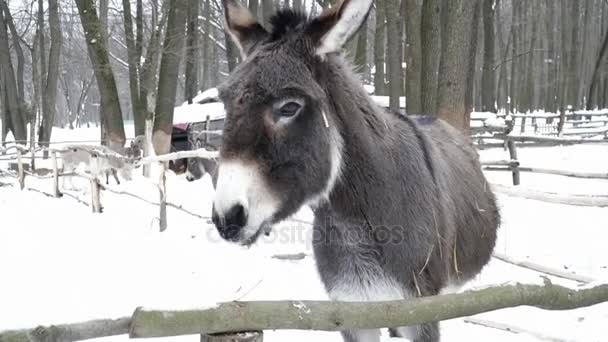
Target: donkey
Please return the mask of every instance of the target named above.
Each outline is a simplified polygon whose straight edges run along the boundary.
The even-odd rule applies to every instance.
[[[353,36],[365,20],[372,5],[372,0],[346,0],[312,19],[291,10],[280,10],[270,19],[271,29],[267,30],[236,0],[223,0],[226,28],[240,49],[243,59],[218,90],[227,112],[220,151],[218,180],[211,218],[223,239],[247,246],[253,244],[261,234],[307,205],[314,210],[313,248],[319,275],[331,299],[342,301],[384,301],[435,295],[449,286],[459,286],[479,273],[489,260],[495,244],[499,215],[494,196],[486,182],[475,151],[468,138],[442,120],[430,118],[418,119],[382,110],[372,100],[340,52],[345,43]],[[390,328],[391,334],[419,342],[440,341],[438,322],[415,326]],[[342,330],[344,340],[350,342],[380,341],[380,330]]]

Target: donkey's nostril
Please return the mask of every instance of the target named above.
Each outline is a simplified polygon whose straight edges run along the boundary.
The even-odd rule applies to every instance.
[[[228,240],[232,240],[237,237],[241,229],[246,225],[247,219],[247,215],[243,206],[238,204],[230,208],[223,217],[220,217],[214,207],[212,214],[212,219],[217,228],[219,233],[223,238]]]
[[[231,226],[236,226],[240,228],[245,227],[247,218],[243,205],[237,204],[230,209],[225,215],[226,225]]]

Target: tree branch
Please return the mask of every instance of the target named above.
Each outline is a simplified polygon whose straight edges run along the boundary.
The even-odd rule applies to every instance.
[[[399,301],[377,302],[282,301],[234,302],[220,304],[216,307],[202,310],[163,311],[138,308],[132,318],[130,334],[131,338],[172,336],[192,334],[275,329],[291,329],[336,331],[354,328],[361,329],[406,326],[467,316],[500,309],[525,305],[551,310],[565,310],[588,306],[608,301],[608,285],[602,285],[587,289],[575,290],[552,284],[547,280],[544,286],[536,285],[508,285],[461,293]]]
[[[96,320],[73,324],[53,325],[47,327],[41,326],[31,329],[7,331],[0,333],[0,342],[69,342],[111,336],[120,335],[128,333],[131,318],[126,318]]]
[[[462,317],[505,308],[527,305],[549,310],[566,310],[589,306],[608,301],[608,284],[577,290],[551,284],[547,278],[544,285],[508,285],[468,291],[463,293],[420,298],[412,300],[377,302],[286,301],[229,302],[205,309],[180,311],[174,310],[166,311],[138,308],[131,318],[98,320],[79,323],[0,332],[0,342],[69,342],[128,333],[133,338],[174,336],[194,334],[275,329],[319,330],[336,331],[354,328],[368,329],[411,325]]]

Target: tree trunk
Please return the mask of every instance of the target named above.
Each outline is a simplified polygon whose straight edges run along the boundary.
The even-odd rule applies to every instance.
[[[508,33],[506,37],[507,41],[505,45],[503,33],[506,31],[503,28],[503,22],[501,19],[501,4],[500,0],[496,0],[496,27],[499,50],[501,57],[500,65],[494,67],[500,67],[499,79],[497,83],[496,94],[497,110],[507,110],[508,104],[508,82],[507,78],[508,72],[508,63],[506,61],[510,47],[512,34]]]
[[[580,47],[579,29],[580,21],[580,10],[581,6],[579,0],[567,0],[570,2],[571,10],[570,19],[572,22],[571,26],[570,49],[569,68],[568,72],[570,75],[569,79],[568,94],[569,103],[573,109],[579,109],[581,103],[578,97],[578,92],[580,84],[580,57],[579,59]]]
[[[477,1],[463,0],[452,0],[447,2],[447,18],[445,39],[442,44],[442,52],[440,61],[438,87],[438,115],[447,122],[468,134],[470,113],[466,111],[465,100],[465,94],[467,83],[467,73],[469,69],[469,56],[472,40],[474,36],[472,22]]]
[[[555,48],[556,39],[555,30],[555,0],[546,0],[546,6],[547,10],[546,19],[547,45],[547,50],[546,54],[548,62],[546,81],[546,88],[544,106],[546,111],[551,112],[556,112],[557,81],[556,74],[557,74],[558,60]]]
[[[468,121],[474,106],[474,88],[477,63],[476,64],[477,56],[477,50],[479,35],[479,26],[482,8],[481,7],[483,0],[470,0],[475,2],[474,13],[473,13],[471,33],[471,41],[469,49],[468,66],[466,77],[465,100],[465,113],[467,113],[466,120]],[[466,124],[467,128],[468,124]]]
[[[405,9],[406,16],[405,20],[406,24],[406,44],[407,48],[406,65],[406,111],[409,114],[423,114],[421,102],[421,65],[422,61],[421,48],[421,10],[417,0],[400,0],[405,2],[406,10]]]
[[[185,38],[185,24],[183,20],[186,10],[186,2],[179,0],[167,0],[166,5],[170,6],[169,11],[166,34],[163,46],[163,51],[159,75],[158,93],[157,94],[153,133],[153,144],[157,155],[169,153],[170,149],[173,116],[179,71],[179,66],[183,51],[183,47]]]
[[[385,9],[387,33],[387,53],[388,61],[387,65],[389,86],[389,109],[396,112],[399,111],[400,105],[402,71],[400,54],[401,46],[401,42],[399,38],[399,20],[398,16],[399,10],[399,0],[385,0]]]
[[[93,0],[76,0],[81,22],[85,35],[89,57],[96,77],[100,98],[101,106],[103,109],[101,118],[106,126],[106,131],[110,148],[119,147],[123,147],[125,142],[125,135],[121,108],[117,89],[109,58],[106,40],[102,32],[102,26],[97,14]]]
[[[12,16],[5,0],[2,0],[2,9],[0,9],[4,11],[4,17],[5,21],[8,26],[11,36],[13,42],[12,47],[14,48],[17,59],[17,75],[16,73],[17,90],[18,96],[23,105],[25,100],[24,95],[24,72],[25,60],[23,51],[19,37],[19,35],[16,29]]]
[[[186,54],[185,79],[185,97],[189,104],[192,104],[192,99],[196,96],[198,89],[198,77],[199,53],[199,44],[198,33],[199,29],[198,25],[199,9],[199,0],[189,0],[187,7],[187,31]],[[257,0],[251,0],[251,3],[257,3]],[[256,14],[257,12],[257,4],[256,6]]]
[[[0,9],[0,67],[2,71],[0,81],[4,81],[4,90],[5,98],[1,100],[5,103],[5,115],[3,123],[4,130],[12,132],[15,140],[22,144],[26,143],[27,137],[26,124],[23,113],[22,103],[19,98],[15,76],[10,54],[7,27],[4,13]]]
[[[129,85],[135,132],[135,136],[143,135],[145,131],[145,111],[140,100],[139,69],[139,62],[141,55],[138,56],[140,43],[137,42],[134,36],[130,0],[123,0],[123,14],[124,26],[127,49],[129,76]]]
[[[156,86],[156,77],[160,58],[161,48],[161,41],[162,31],[167,19],[168,13],[166,6],[163,10],[162,15],[159,21],[153,18],[156,25],[150,36],[146,53],[145,59],[141,67],[140,78],[140,96],[141,106],[145,111],[144,118],[144,122],[147,120],[152,120],[152,114],[154,110],[157,89]]]
[[[496,112],[495,85],[495,72],[494,68],[495,58],[495,7],[496,3],[495,0],[483,0],[483,15],[484,37],[484,44],[483,67],[481,92],[482,98],[482,105],[481,110],[483,111]]]
[[[422,41],[421,50],[421,101],[422,113],[429,115],[436,115],[438,76],[439,63],[441,54],[441,0],[424,0],[422,9],[421,30],[421,37]]]
[[[534,108],[533,104],[534,100],[534,54],[536,42],[537,32],[537,20],[534,19],[538,16],[537,2],[530,3],[531,16],[532,20],[532,26],[530,35],[529,52],[526,56],[527,60],[527,65],[525,71],[525,75],[526,85],[521,88],[525,88],[525,106],[526,110],[532,112]]]
[[[201,86],[201,90],[205,90],[209,87],[211,82],[210,71],[210,62],[209,53],[210,49],[209,44],[216,44],[210,39],[212,36],[211,20],[212,18],[212,10],[210,0],[204,0],[203,14],[205,17],[204,30],[204,34],[202,38],[202,69]]]
[[[595,65],[593,71],[591,80],[589,90],[587,94],[587,100],[586,109],[593,109],[595,103],[599,107],[605,106],[598,95],[602,92],[596,90],[601,87],[602,77],[601,79],[602,74],[600,71],[602,65],[606,65],[606,69],[608,69],[608,30],[606,30],[605,34],[604,34],[597,58],[595,61]]]
[[[385,44],[386,40],[385,29],[385,14],[384,6],[377,5],[375,10],[376,20],[374,39],[374,63],[375,67],[374,80],[375,95],[385,95]]]
[[[358,34],[357,39],[355,59],[355,66],[359,74],[363,76],[363,81],[367,83],[368,78],[367,57],[367,39],[368,35],[367,24],[367,20],[361,27]]]

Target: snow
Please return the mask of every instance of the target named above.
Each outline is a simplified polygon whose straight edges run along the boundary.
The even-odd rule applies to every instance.
[[[219,98],[219,93],[217,88],[213,87],[201,92],[195,96],[192,100],[193,103],[200,103],[200,102],[212,100],[219,101],[218,96]],[[182,104],[187,105],[187,101]]]
[[[215,102],[217,103],[210,103],[202,104],[194,103],[190,105],[186,104],[175,108],[174,113],[173,122],[174,124],[194,122],[205,122],[208,115],[211,121],[224,118],[225,112],[223,104]]]
[[[374,101],[380,106],[386,108],[390,107],[389,106],[389,96],[380,96],[374,95],[376,96],[371,96]],[[405,97],[400,97],[400,108],[405,108],[406,104],[406,102]]]
[[[67,196],[59,199],[50,198],[34,191],[21,191],[13,178],[0,178],[0,182],[14,185],[0,187],[0,330],[32,327],[42,324],[76,322],[99,318],[113,318],[131,315],[136,307],[175,309],[214,307],[217,303],[235,300],[326,300],[327,296],[316,271],[312,250],[310,225],[291,219],[275,227],[272,234],[250,248],[239,247],[221,240],[209,219],[213,192],[209,177],[190,183],[183,177],[169,173],[167,179],[168,201],[204,218],[199,218],[172,207],[168,208],[168,231],[158,232],[158,207],[131,197],[103,191],[101,201],[105,213],[93,214],[88,207]],[[525,260],[591,277],[599,283],[608,283],[608,208],[575,207],[497,195],[502,217],[496,251],[520,260]],[[608,321],[608,303],[580,309],[554,312],[527,307],[519,307],[477,315],[476,318],[512,325],[560,340],[593,342],[605,340]],[[521,165],[605,173],[608,167],[608,144],[519,148],[518,152]],[[521,186],[538,190],[578,194],[608,194],[608,181],[522,173]],[[462,318],[441,322],[442,341],[541,341],[536,335],[511,333],[466,323]],[[493,259],[478,277],[460,290],[514,282],[542,284],[540,274]],[[265,341],[342,341],[338,333],[284,330],[265,332]],[[110,188],[133,193],[154,202],[158,201],[157,176],[148,179],[138,175],[131,181],[118,185],[111,183]],[[190,121],[220,113],[217,104],[178,106],[175,117]],[[57,141],[77,141],[98,139],[98,128],[56,131],[52,134]],[[510,185],[510,172],[486,172],[490,183]],[[501,148],[480,151],[482,160],[507,159],[508,153]],[[51,181],[26,178],[26,187],[47,192],[51,191]],[[89,203],[87,180],[75,184],[85,190],[65,191]],[[272,255],[304,253],[308,256],[301,260],[277,260]],[[312,221],[312,211],[303,208],[293,219]],[[571,281],[550,277],[554,283],[577,288],[578,284]],[[160,340],[162,341],[199,341],[198,335]],[[126,341],[128,336],[116,336],[102,341]],[[6,169],[6,162],[0,159],[0,169]],[[304,314],[307,308],[296,302]]]

